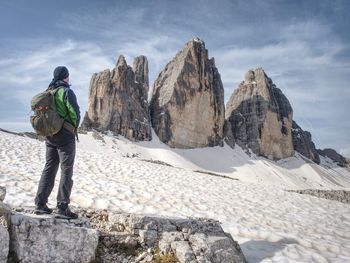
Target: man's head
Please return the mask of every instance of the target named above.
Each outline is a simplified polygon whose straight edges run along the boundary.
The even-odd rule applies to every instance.
[[[64,66],[60,66],[56,67],[53,73],[54,80],[62,80],[68,83],[69,81],[69,73],[68,69]]]

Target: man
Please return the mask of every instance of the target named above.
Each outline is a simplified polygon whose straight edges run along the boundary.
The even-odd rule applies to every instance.
[[[46,164],[41,176],[35,200],[36,207],[35,214],[51,214],[52,210],[47,206],[48,198],[54,186],[55,179],[58,169],[60,163],[61,165],[61,175],[57,198],[57,203],[58,213],[56,217],[66,219],[75,219],[79,216],[72,212],[69,207],[71,191],[73,184],[72,175],[76,149],[75,138],[76,130],[80,121],[80,112],[76,97],[69,84],[69,73],[67,68],[63,66],[58,66],[53,73],[53,79],[49,85],[48,89],[58,89],[55,95],[56,110],[60,116],[65,119],[64,125],[58,133],[52,136],[46,138]]]

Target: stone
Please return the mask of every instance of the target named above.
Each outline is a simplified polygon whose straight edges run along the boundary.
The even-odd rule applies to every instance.
[[[9,248],[9,234],[6,228],[0,224],[0,263],[6,263],[8,258]]]
[[[313,144],[311,133],[307,131],[305,131],[294,121],[293,120],[292,127],[292,139],[294,150],[318,164],[320,163],[319,155],[317,151],[314,142]]]
[[[140,262],[141,261],[145,258],[147,257],[148,253],[146,252],[141,253],[138,257],[137,256],[136,262]]]
[[[224,233],[215,235],[209,235],[207,236],[202,233],[196,233],[190,237],[190,241],[192,245],[194,253],[198,254],[202,259],[203,257],[203,262],[221,263],[240,262],[245,262],[245,258],[241,256],[241,250],[237,242],[236,242],[228,235]]]
[[[171,247],[180,262],[184,262],[188,263],[192,262],[195,263],[196,261],[196,257],[188,241],[175,241],[171,243]]]
[[[10,249],[16,256],[19,262],[91,262],[95,257],[95,251],[97,247],[99,236],[97,230],[89,228],[89,222],[82,220],[64,220],[56,219],[51,216],[39,216],[15,213],[10,216],[9,225],[10,237]]]
[[[214,58],[208,59],[208,51],[205,47],[205,43],[197,37],[187,43],[179,53],[166,66],[155,81],[153,87],[152,97],[150,105],[151,118],[153,127],[160,140],[171,147],[180,148],[193,148],[222,145],[223,136],[224,114],[224,91],[219,72],[215,65]]]
[[[6,194],[6,188],[2,186],[0,186],[0,202],[4,201]]]
[[[111,223],[124,225],[124,229],[129,233],[140,237],[141,247],[146,247],[146,252],[149,247],[158,245],[161,253],[165,254],[174,253],[181,263],[208,262],[218,263],[221,262],[246,262],[243,254],[238,244],[233,240],[231,236],[225,233],[222,229],[219,222],[208,219],[184,219],[146,216],[142,215],[119,213],[113,213],[111,212],[108,217]],[[147,254],[144,252],[142,258],[145,258]]]
[[[322,150],[321,149],[317,149],[318,154],[324,156],[322,157],[327,157],[332,160],[338,165],[341,167],[350,167],[350,161],[340,154],[333,149],[331,148],[326,148]]]
[[[114,134],[124,136],[130,140],[137,141],[151,140],[151,125],[148,101],[148,88],[149,84],[148,75],[148,62],[145,56],[136,57],[133,64],[134,68],[128,66],[123,56],[120,56],[114,69],[110,70],[105,70],[99,73],[93,74],[90,83],[88,105],[88,109],[80,129],[87,130],[96,130],[102,132],[110,131]]]
[[[5,215],[7,215],[11,213],[11,208],[5,204],[3,202],[5,198],[6,194],[6,188],[2,186],[0,186],[0,216]]]
[[[140,238],[140,242],[145,244],[146,246],[151,247],[157,242],[158,238],[158,234],[156,230],[140,230],[138,231]]]
[[[11,212],[11,208],[2,202],[0,200],[0,216],[10,214]]]
[[[167,254],[171,252],[172,251],[172,247],[171,244],[178,241],[185,240],[184,237],[184,236],[181,232],[175,231],[171,231],[169,232],[163,232],[161,237],[159,241],[159,248],[163,253]]]
[[[286,158],[294,155],[294,150],[292,140],[292,122],[293,110],[288,100],[282,92],[265,73],[262,68],[247,71],[245,79],[234,92],[227,103],[225,117],[225,141],[232,147],[237,144],[244,149],[250,148],[255,154],[275,160]]]

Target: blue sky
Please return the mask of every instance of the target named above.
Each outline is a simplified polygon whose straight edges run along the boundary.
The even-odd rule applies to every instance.
[[[345,0],[295,1],[280,0],[270,1],[250,0],[212,1],[205,0],[189,1],[112,1],[102,0],[96,1],[0,0],[0,127],[18,131],[31,130],[29,121],[31,97],[45,88],[51,79],[53,69],[58,65],[66,65],[70,70],[72,87],[76,93],[83,112],[87,109],[88,86],[92,73],[108,68],[113,68],[119,55],[123,53],[130,65],[134,56],[142,54],[148,56],[151,85],[159,73],[189,39],[196,36],[204,40],[210,56],[214,57],[224,85],[226,101],[242,80],[246,71],[252,68],[262,67],[289,99],[294,111],[294,118],[304,130],[309,130],[318,148],[332,147],[350,157],[350,89],[349,84],[350,74],[350,1]]]

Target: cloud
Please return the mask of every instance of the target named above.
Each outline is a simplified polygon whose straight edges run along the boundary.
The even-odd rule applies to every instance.
[[[346,148],[340,149],[340,154],[344,156],[346,158],[350,159],[350,147]]]
[[[92,74],[101,70],[112,66],[113,62],[109,57],[104,54],[99,46],[88,42],[80,42],[68,39],[57,43],[46,44],[36,50],[11,54],[11,58],[6,58],[0,59],[0,81],[2,84],[0,87],[0,94],[2,94],[2,102],[0,106],[0,120],[2,124],[8,126],[8,122],[13,121],[16,125],[21,122],[28,123],[28,113],[30,110],[30,100],[33,96],[47,87],[52,78],[52,73],[55,67],[59,65],[66,65],[70,71],[72,86],[77,95],[82,111],[86,111],[88,88],[90,79]],[[27,126],[23,124],[18,126],[20,129]]]

